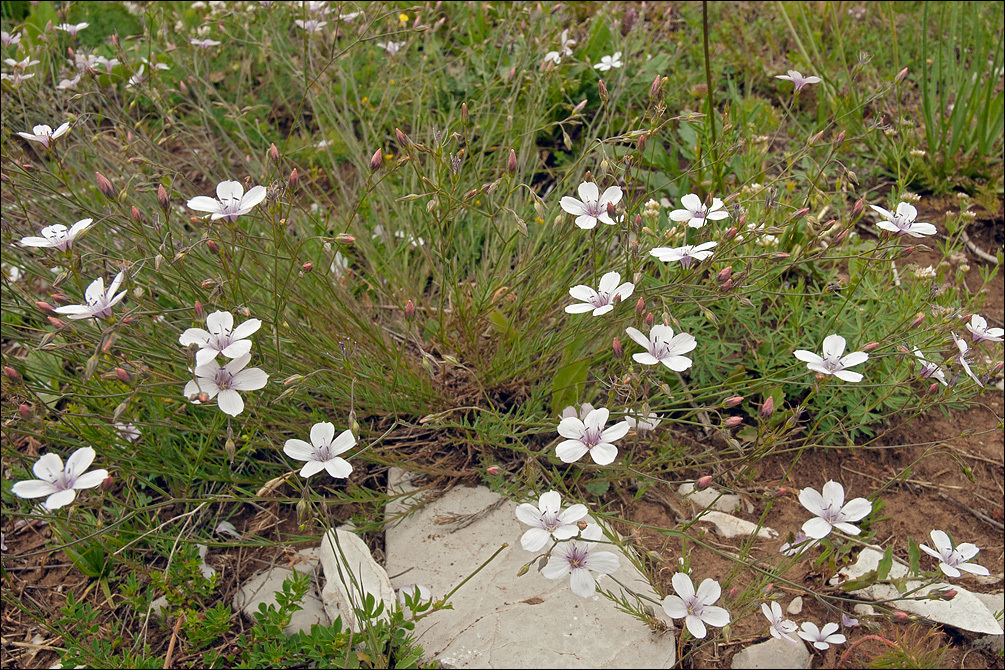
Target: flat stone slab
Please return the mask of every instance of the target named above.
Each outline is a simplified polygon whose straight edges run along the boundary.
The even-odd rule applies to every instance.
[[[341,617],[344,629],[350,629],[355,633],[361,633],[362,627],[355,611],[361,610],[366,595],[372,595],[377,603],[383,602],[383,611],[380,618],[387,621],[396,602],[394,590],[384,568],[375,562],[368,547],[350,528],[343,527],[329,531],[322,538],[320,549],[320,560],[326,580],[321,596],[324,609],[331,621]]]
[[[254,613],[258,611],[261,604],[277,606],[276,594],[281,592],[284,581],[293,576],[293,569],[274,567],[258,573],[242,585],[234,597],[233,606],[236,611],[241,611],[249,621],[254,621]],[[311,587],[299,604],[304,608],[292,614],[290,623],[284,630],[287,636],[300,632],[309,632],[313,624],[328,626],[330,622],[317,591],[313,574],[311,574]]]
[[[795,644],[774,637],[764,642],[749,646],[734,655],[731,666],[734,670],[800,670],[809,666],[810,653],[804,643],[800,640]]]
[[[516,576],[524,565],[533,560],[536,554],[522,550],[519,539],[526,529],[515,517],[516,504],[483,487],[452,489],[396,523],[392,519],[422,498],[415,496],[392,501],[386,508],[386,567],[395,587],[418,583],[430,588],[433,598],[441,598],[470,575],[504,543],[510,545],[450,598],[453,609],[434,613],[416,623],[415,635],[426,654],[426,662],[435,661],[448,668],[477,668],[548,667],[557,668],[670,668],[676,661],[674,633],[656,636],[639,620],[623,612],[601,595],[586,600],[572,593],[569,579],[551,581],[539,574],[535,563],[523,577]],[[636,591],[658,600],[648,583],[634,569],[629,560],[614,547],[604,548],[619,554],[621,568],[613,575]],[[391,495],[414,491],[399,469],[390,469],[389,488]],[[597,584],[618,594],[621,590],[610,578],[602,577]]]
[[[888,605],[910,613],[917,614],[936,622],[964,630],[992,635],[1001,634],[1002,629],[989,609],[976,594],[958,585],[939,582],[914,595],[921,595],[930,591],[951,588],[956,590],[957,594],[951,601],[937,600],[901,600]],[[837,585],[861,577],[878,568],[883,552],[881,548],[870,545],[861,551],[855,564],[841,569],[838,574],[830,580],[831,585]],[[860,590],[850,591],[851,595],[877,601],[883,601],[901,597],[896,588],[890,584],[879,583]],[[908,566],[895,559],[888,577],[895,579],[906,576],[909,572]],[[912,590],[922,585],[921,581],[906,581],[907,590]]]
[[[758,529],[758,525],[722,512],[714,511],[700,513],[697,523],[709,523],[713,524],[718,534],[725,538],[747,538],[755,534],[760,539],[772,539],[778,537],[778,532],[768,526],[762,526]]]

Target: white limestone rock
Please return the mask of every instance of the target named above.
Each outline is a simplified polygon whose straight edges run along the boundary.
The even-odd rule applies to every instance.
[[[684,501],[690,504],[697,511],[708,509],[729,513],[733,513],[741,508],[741,498],[734,494],[722,494],[712,486],[698,491],[693,483],[681,484],[677,492],[683,497]],[[747,513],[752,513],[755,509],[749,501],[746,506]]]
[[[756,532],[759,539],[772,539],[778,537],[778,532],[768,526],[762,526],[758,529],[758,525],[722,512],[712,511],[701,514],[698,523],[710,523],[714,525],[717,533],[725,538],[748,538]]]
[[[786,612],[791,615],[796,615],[800,614],[803,608],[803,599],[801,596],[797,596],[790,602],[786,609]]]
[[[735,670],[800,670],[807,667],[810,660],[810,653],[801,641],[796,644],[775,638],[771,638],[764,642],[747,647],[733,656],[731,667]]]
[[[395,577],[395,585],[422,584],[430,588],[433,598],[442,598],[506,543],[497,557],[455,593],[448,601],[454,609],[435,612],[416,623],[415,635],[426,652],[425,662],[456,668],[550,667],[555,668],[669,668],[676,662],[674,633],[657,635],[637,619],[621,611],[600,594],[585,600],[572,593],[568,578],[551,582],[538,572],[534,553],[522,550],[519,539],[526,529],[515,518],[516,505],[483,487],[456,487],[400,520],[394,521],[408,506],[404,498],[394,501],[386,508],[386,567]],[[637,591],[658,600],[650,585],[634,570],[627,557],[613,547],[605,548],[618,554],[621,566],[614,576]],[[389,474],[390,494],[413,490],[401,471],[393,468]],[[621,588],[608,577],[601,577],[597,584],[618,594]],[[523,565],[534,562],[527,574],[517,577]]]
[[[259,605],[278,606],[276,594],[281,592],[284,581],[293,576],[294,571],[286,568],[275,567],[258,573],[242,585],[234,597],[233,604],[234,609],[243,613],[249,621],[254,621],[254,613],[259,611]],[[328,626],[330,622],[318,594],[315,582],[312,575],[310,588],[299,604],[304,608],[292,614],[290,624],[283,630],[287,636],[300,632],[309,632],[312,625],[317,624]]]
[[[322,594],[323,607],[332,621],[341,616],[344,629],[349,628],[355,633],[360,633],[362,629],[354,610],[361,608],[366,594],[370,594],[379,602],[383,602],[384,608],[380,618],[387,620],[396,602],[394,590],[387,573],[372,557],[368,548],[362,539],[349,530],[341,528],[329,532],[321,539],[320,558],[326,582]]]

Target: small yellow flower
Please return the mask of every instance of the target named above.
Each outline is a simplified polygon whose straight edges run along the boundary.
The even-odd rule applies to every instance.
[[[401,13],[398,18],[400,23],[404,24],[408,22],[409,21],[409,17],[406,13]]]

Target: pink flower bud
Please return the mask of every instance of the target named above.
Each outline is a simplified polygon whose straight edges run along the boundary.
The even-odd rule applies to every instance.
[[[720,285],[720,291],[727,292],[733,288],[734,284],[733,279],[728,279]]]
[[[608,90],[603,80],[599,80],[598,86],[599,92],[599,96],[603,104],[606,105],[608,100]]]
[[[738,232],[738,228],[734,227],[730,227],[725,233],[724,237],[727,241],[732,240],[736,236]]]
[[[502,468],[497,465],[492,465],[487,468],[487,473],[494,476],[498,475],[502,473]]]
[[[880,344],[879,342],[871,342],[863,346],[862,351],[867,352],[871,352],[878,348]]]
[[[581,112],[585,107],[589,99],[584,99],[573,108],[573,114]]]
[[[31,415],[31,407],[27,404],[21,403],[18,408],[18,412],[21,417],[25,419],[29,418]]]
[[[112,475],[108,475],[102,482],[100,485],[101,489],[105,491],[109,491],[113,488],[115,480]]]
[[[614,219],[616,215],[616,209],[613,203],[607,202],[606,208],[608,216]]]
[[[843,142],[846,136],[846,133],[843,129],[838,135],[834,142],[835,147],[840,146]]]
[[[10,381],[15,382],[19,382],[22,378],[19,372],[14,368],[10,366],[4,366],[3,370],[5,375]]]
[[[135,222],[142,222],[144,218],[141,212],[135,206],[131,206],[131,216]]]
[[[903,611],[894,611],[891,615],[892,620],[897,623],[907,623],[910,619],[910,615]]]
[[[938,382],[934,382],[929,386],[928,391],[930,393],[934,393],[938,390],[939,386]]]
[[[915,246],[908,246],[902,248],[898,257],[901,258],[906,257],[912,254],[915,250]]]
[[[723,423],[724,427],[731,429],[737,427],[743,423],[742,417],[734,416],[726,419]]]
[[[461,120],[463,125],[469,125],[469,113],[468,108],[465,101],[465,103],[462,103],[461,110]]]
[[[949,589],[944,591],[942,595],[942,599],[946,601],[950,601],[954,599],[958,595],[958,591],[955,589]]]
[[[661,88],[661,78],[658,74],[652,83],[650,88],[649,95],[651,99],[655,99],[660,92]]]
[[[210,252],[216,255],[218,255],[220,251],[219,246],[213,239],[208,239],[206,244]]]
[[[790,253],[781,252],[771,253],[770,257],[772,260],[779,261],[787,259],[790,257]]]
[[[909,326],[911,328],[916,328],[922,324],[926,317],[925,313],[918,313]]]
[[[280,159],[280,155],[278,150],[274,143],[270,143],[270,146],[268,152],[269,158],[275,162],[278,162]]]
[[[728,266],[719,271],[717,275],[717,280],[720,284],[730,279],[732,272],[732,266]]]
[[[810,208],[803,208],[794,212],[790,218],[790,222],[796,221],[800,219],[807,214],[810,210]]]
[[[294,168],[289,176],[288,181],[288,185],[290,189],[295,189],[299,186],[300,182],[299,174],[296,168]]]
[[[309,261],[305,262],[302,266],[302,270],[304,273],[308,273],[312,271],[314,269],[314,265],[313,262]]]
[[[998,361],[992,369],[992,376],[994,376],[1001,372],[1005,366],[1005,361]]]
[[[713,477],[709,475],[706,475],[701,477],[696,481],[695,488],[701,490],[706,488],[712,484]]]
[[[512,174],[516,172],[518,166],[517,161],[517,157],[514,149],[511,149],[509,155],[507,166],[507,170]]]
[[[644,299],[640,296],[637,301],[635,308],[636,313],[640,315],[645,311],[645,303]]]
[[[22,164],[22,167],[25,171],[29,172],[33,172],[37,169],[34,165],[29,163],[24,163],[26,164]]]
[[[863,211],[864,207],[864,199],[858,199],[855,204],[852,211],[852,216],[857,216]]]
[[[406,303],[404,311],[406,318],[410,319],[414,317],[416,309],[413,302],[410,298]]]
[[[335,238],[338,243],[345,245],[350,245],[356,242],[355,237],[349,234],[345,233],[339,233]]]
[[[615,356],[619,358],[623,356],[624,351],[622,346],[618,338],[614,336],[612,343],[612,348]]]
[[[197,319],[202,319],[205,315],[205,311],[203,307],[199,301],[194,302],[194,314]]]
[[[371,172],[375,172],[380,169],[383,162],[383,158],[381,149],[379,148],[371,155],[369,163],[369,168]]]
[[[208,393],[204,392],[202,392],[198,394],[197,399],[198,399],[200,403],[206,403],[210,400],[209,399]]]
[[[47,318],[51,325],[57,329],[61,329],[65,327],[66,323],[62,320],[56,317],[52,316],[48,316]]]
[[[732,587],[729,591],[727,596],[730,600],[735,598],[737,593],[737,589],[736,587]]]
[[[734,407],[742,403],[744,398],[740,396],[732,396],[724,400],[723,405],[724,407],[729,408]]]
[[[99,172],[95,172],[96,183],[100,191],[108,198],[114,198],[115,194],[114,189],[110,181]]]
[[[908,67],[904,67],[895,77],[895,81],[900,82],[898,81],[902,81],[905,77],[908,71]]]
[[[406,149],[411,146],[411,142],[405,133],[399,129],[395,127],[395,131],[396,139],[398,144],[402,149]]]
[[[639,152],[644,152],[647,140],[647,136],[644,134],[639,137],[637,141],[637,147]]]
[[[783,496],[787,494],[787,489],[784,487],[779,487],[776,492],[776,496],[780,496],[779,497]]]
[[[652,312],[649,312],[646,317],[645,320],[646,324],[651,327],[653,326],[655,320],[654,316]]]
[[[120,367],[116,367],[114,370],[117,378],[124,383],[128,383],[132,381],[132,376],[129,372],[124,369]]]
[[[837,236],[834,238],[833,245],[837,246],[841,244],[847,236],[848,230],[846,229],[839,232]]]
[[[774,401],[773,396],[768,396],[764,402],[760,410],[760,416],[765,419],[767,419],[771,417],[774,411]]]

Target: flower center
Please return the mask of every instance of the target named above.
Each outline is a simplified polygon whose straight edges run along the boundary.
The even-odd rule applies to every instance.
[[[214,381],[220,391],[229,389],[233,386],[234,375],[224,367],[221,367],[216,373]]]
[[[545,512],[541,514],[540,520],[543,528],[549,532],[554,532],[562,525],[559,520],[557,512]]]
[[[599,444],[601,439],[602,428],[594,428],[588,427],[584,429],[581,439],[581,442],[588,448],[592,448]]]
[[[587,548],[579,544],[574,544],[567,554],[567,559],[571,568],[576,569],[581,568],[585,568],[589,553]]]
[[[326,444],[319,446],[315,446],[314,451],[314,456],[317,461],[325,462],[332,459],[333,455],[332,454],[331,444]]]
[[[587,211],[587,215],[596,218],[598,218],[607,212],[606,206],[602,206],[599,201],[590,201],[584,203]]]

